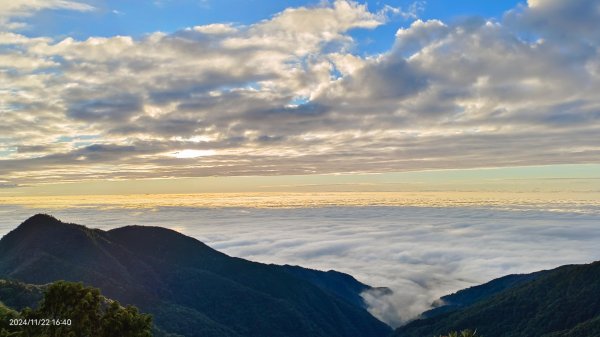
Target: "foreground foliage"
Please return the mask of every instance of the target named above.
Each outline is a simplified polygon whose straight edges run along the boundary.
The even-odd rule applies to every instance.
[[[19,313],[0,304],[0,337],[81,337],[85,336],[94,337],[110,337],[114,336],[127,337],[152,337],[152,319],[150,315],[139,313],[137,308],[132,306],[122,307],[118,302],[105,299],[96,288],[86,287],[79,283],[59,281],[47,287],[44,293],[44,298],[35,309],[26,308]],[[22,325],[11,325],[11,320],[19,322],[28,322]]]
[[[476,331],[473,331],[469,329],[467,329],[459,332],[455,331],[451,332],[446,335],[441,335],[438,337],[484,337],[479,335],[478,335]]]

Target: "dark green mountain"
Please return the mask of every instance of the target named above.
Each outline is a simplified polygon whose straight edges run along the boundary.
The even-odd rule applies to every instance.
[[[393,337],[417,337],[436,336],[445,332],[469,328],[477,330],[479,334],[488,337],[591,337],[600,336],[600,261],[591,264],[563,266],[552,270],[521,276],[500,279],[488,286],[488,290],[505,288],[499,291],[486,294],[482,291],[485,287],[452,295],[456,298],[473,302],[454,310],[429,318],[414,321],[396,330]]]
[[[356,280],[333,273],[307,271],[305,275],[291,267],[261,264],[227,256],[194,239],[168,229],[157,227],[128,226],[108,231],[87,228],[79,225],[63,223],[47,215],[35,215],[0,240],[0,278],[14,279],[33,284],[44,284],[58,280],[79,281],[101,289],[102,293],[125,304],[132,304],[153,315],[155,324],[164,331],[190,336],[216,337],[227,336],[290,336],[362,336],[376,337],[389,335],[390,328],[370,315],[356,300],[357,292],[352,295],[352,288],[360,292],[362,288]],[[331,289],[345,289],[341,293]]]
[[[461,309],[477,302],[493,296],[503,291],[533,280],[544,274],[546,270],[528,274],[514,274],[501,277],[481,285],[474,286],[442,297],[433,304],[435,308],[427,311],[421,314],[421,318],[429,318]]]
[[[322,271],[305,268],[297,266],[284,265],[283,268],[288,272],[298,277],[306,280],[317,286],[323,290],[335,294],[335,295],[353,305],[366,308],[365,300],[359,295],[365,291],[373,288],[360,282],[350,275],[332,270],[326,272]]]

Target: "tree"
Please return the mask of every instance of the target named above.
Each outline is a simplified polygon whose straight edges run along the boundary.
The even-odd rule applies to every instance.
[[[19,337],[18,332],[14,331],[10,325],[9,326],[10,319],[18,318],[19,317],[17,312],[8,308],[0,301],[0,337]]]
[[[45,290],[43,299],[36,309],[25,308],[18,317],[25,320],[42,320],[48,325],[30,324],[11,328],[6,331],[0,332],[0,336],[41,337],[152,337],[152,319],[150,315],[139,313],[138,309],[132,306],[123,307],[116,301],[108,300],[101,295],[98,289],[84,286],[80,283],[59,281],[52,284]]]
[[[442,335],[439,337],[484,337],[477,335],[476,329],[475,331],[473,331],[469,329],[465,329],[467,330],[463,330],[460,332],[454,331],[449,333],[446,335]]]
[[[148,315],[139,313],[137,308],[133,306],[122,307],[114,300],[108,307],[100,323],[100,337],[107,337],[115,336],[126,337],[149,337],[152,335],[151,330],[151,317]]]

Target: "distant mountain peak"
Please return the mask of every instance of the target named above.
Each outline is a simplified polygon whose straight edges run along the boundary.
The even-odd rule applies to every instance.
[[[107,233],[116,233],[123,232],[121,233],[131,232],[147,234],[165,235],[169,235],[175,237],[186,237],[185,235],[172,229],[158,226],[133,225],[128,225],[126,226],[120,227],[108,230]]]
[[[37,237],[41,239],[52,239],[52,236],[61,236],[69,233],[73,235],[93,235],[94,232],[99,230],[90,229],[85,226],[64,222],[50,215],[41,213],[30,217],[20,224],[17,228],[10,232],[2,238],[2,241],[21,240],[25,237]]]
[[[63,222],[47,214],[37,214],[0,239],[0,277],[35,284],[43,284],[60,280],[80,282],[100,288],[104,294],[126,304],[132,304],[154,315],[157,324],[162,330],[192,337],[261,337],[267,335],[274,337],[314,336],[319,337],[384,337],[391,333],[390,327],[379,321],[364,308],[360,295],[367,286],[344,274],[265,264],[228,256],[213,249],[196,239],[166,228],[141,226],[127,226],[106,231]]]
[[[53,216],[48,214],[43,213],[39,213],[32,216],[23,222],[22,225],[39,224],[47,225],[62,224],[62,222]]]

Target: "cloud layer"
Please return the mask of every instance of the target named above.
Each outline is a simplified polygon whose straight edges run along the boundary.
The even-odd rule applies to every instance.
[[[371,29],[384,24],[392,9],[371,13],[365,5],[342,0],[331,3],[309,8],[291,8],[261,22],[245,26],[222,23],[187,28],[170,34],[155,32],[138,39],[127,36],[94,37],[81,41],[68,38],[27,37],[10,31],[0,33],[0,95],[3,130],[0,138],[1,182],[10,185],[88,179],[226,175],[262,175],[349,172],[383,172],[421,169],[599,162],[600,75],[600,37],[596,28],[600,15],[597,2],[590,0],[565,1],[537,0],[508,12],[498,22],[469,17],[454,23],[417,20],[397,31],[395,44],[385,54],[358,56],[350,32],[356,29]],[[5,10],[4,21],[44,8],[91,10],[88,5],[71,1],[15,1]],[[181,158],[176,152],[211,154]]]
[[[46,211],[64,220],[106,229],[133,224],[165,226],[194,237],[230,255],[268,263],[293,264],[326,270],[334,269],[349,273],[369,285],[390,287],[395,293],[390,296],[365,296],[376,316],[395,326],[415,317],[442,295],[510,273],[524,273],[571,263],[585,263],[600,259],[597,246],[600,235],[598,223],[600,208],[598,204],[572,203],[565,202],[546,205],[539,203],[525,209],[482,206],[462,207],[332,207],[268,209],[236,207],[228,208],[176,207],[156,207],[152,209],[138,209],[108,208],[91,204],[58,210],[33,209],[16,206],[0,206],[0,234],[4,234],[35,212]],[[574,212],[584,207],[587,212]]]

